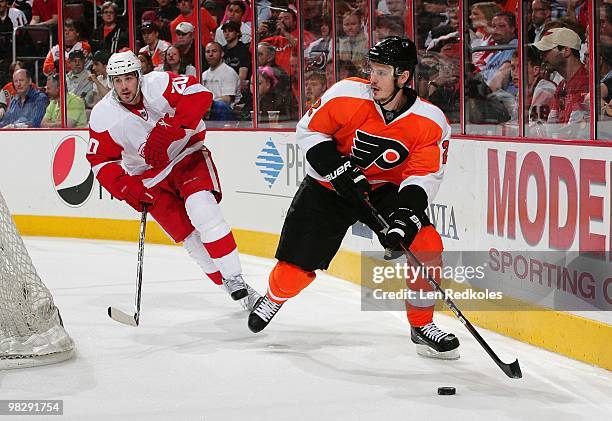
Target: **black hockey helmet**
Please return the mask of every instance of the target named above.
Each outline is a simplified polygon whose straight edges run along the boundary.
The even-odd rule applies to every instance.
[[[398,75],[405,70],[409,70],[411,74],[418,63],[416,46],[413,41],[407,38],[402,38],[398,36],[392,36],[384,38],[369,49],[367,57],[369,61],[393,66],[395,69],[395,74]]]

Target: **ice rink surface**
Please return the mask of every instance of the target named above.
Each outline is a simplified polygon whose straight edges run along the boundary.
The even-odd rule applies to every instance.
[[[361,312],[359,286],[322,274],[307,290],[284,306],[268,328],[256,336],[246,326],[246,314],[226,293],[203,277],[182,247],[146,245],[145,256],[141,327],[134,328],[118,324],[105,314],[109,304],[132,313],[133,307],[137,244],[130,243],[38,238],[26,238],[26,245],[43,280],[51,290],[78,351],[74,359],[57,365],[0,372],[1,399],[64,399],[64,415],[50,419],[75,420],[244,420],[254,421],[419,420],[426,421],[449,420],[612,420],[612,373],[480,329],[484,337],[506,363],[518,357],[525,377],[519,381],[507,378],[456,319],[436,315],[438,325],[457,334],[461,342],[461,359],[457,361],[430,360],[417,356],[409,337],[409,329],[403,313]],[[273,260],[242,256],[245,278],[262,293]],[[456,396],[437,396],[438,386],[456,386]]]

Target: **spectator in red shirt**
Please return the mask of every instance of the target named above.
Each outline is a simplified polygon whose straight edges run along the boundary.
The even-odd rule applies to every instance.
[[[34,0],[32,10],[32,18],[29,25],[48,25],[46,26],[56,25],[58,20],[57,9],[57,0]]]
[[[299,56],[298,45],[299,29],[297,23],[297,16],[294,9],[290,8],[279,14],[276,31],[278,34],[264,39],[261,41],[273,45],[276,49],[275,60],[278,65],[285,70],[291,78],[292,73],[290,63],[290,58],[292,54],[296,56]],[[316,38],[309,32],[304,30],[302,40],[302,44],[306,49]]]
[[[548,71],[556,71],[565,79],[557,86],[548,119],[548,131],[550,136],[577,139],[586,139],[589,133],[589,109],[586,103],[586,97],[589,93],[589,76],[588,71],[580,60],[581,40],[577,33],[568,28],[556,28],[545,31],[540,41],[533,45],[541,51],[543,62]]]
[[[193,11],[194,7],[193,0],[178,0],[177,4],[180,14],[170,23],[170,29],[173,43],[176,43],[178,39],[177,37],[176,30],[177,26],[182,22],[189,22],[195,29],[196,23],[196,17]],[[205,47],[213,38],[213,31],[217,30],[217,25],[216,21],[205,8],[201,7],[200,10],[200,18],[199,23],[200,27],[201,41],[202,46]]]

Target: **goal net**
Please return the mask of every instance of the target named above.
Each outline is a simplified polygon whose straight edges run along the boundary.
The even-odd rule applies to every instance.
[[[51,294],[42,282],[33,265],[30,257],[12,219],[7,205],[0,192],[0,369],[19,368],[55,363],[72,358],[74,345],[71,338],[64,329],[59,311],[54,304]]]

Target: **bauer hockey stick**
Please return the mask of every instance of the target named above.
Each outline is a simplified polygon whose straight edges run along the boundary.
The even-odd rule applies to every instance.
[[[135,309],[135,314],[130,315],[114,307],[108,307],[108,314],[110,318],[118,322],[135,327],[139,325],[139,321],[141,300],[142,278],[143,268],[144,248],[147,214],[147,205],[143,203],[143,207],[141,215],[139,241],[136,288]]]
[[[431,276],[427,271],[422,271],[427,274],[426,279],[432,288],[438,292],[444,297],[444,301],[449,308],[483,348],[487,353],[506,375],[511,378],[522,378],[522,374],[519,363],[517,358],[514,362],[509,364],[502,361],[469,321],[462,313],[451,299],[442,288]],[[366,198],[363,202],[378,225],[379,232],[386,233],[389,227],[387,222]],[[424,266],[402,241],[401,246],[408,257],[419,267]]]

